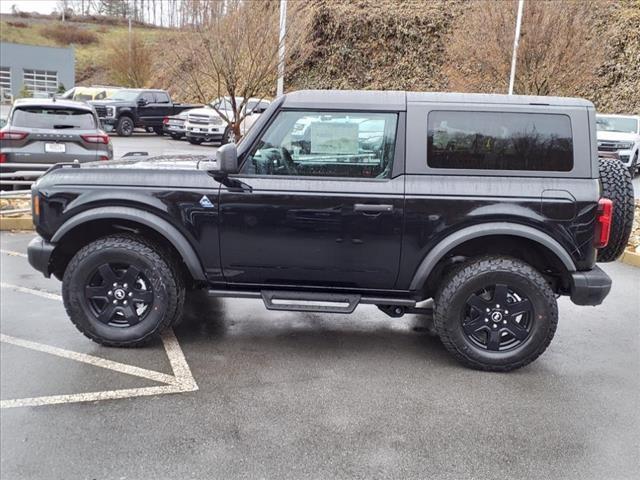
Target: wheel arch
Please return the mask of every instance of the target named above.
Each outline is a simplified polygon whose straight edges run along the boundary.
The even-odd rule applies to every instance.
[[[467,227],[453,233],[435,245],[423,259],[415,272],[410,285],[410,291],[423,291],[435,274],[437,275],[445,260],[459,248],[480,241],[484,242],[497,239],[508,239],[512,242],[525,240],[527,245],[538,251],[547,254],[565,273],[576,271],[575,263],[564,247],[549,235],[531,227],[505,222],[493,222],[484,224]]]
[[[85,244],[105,234],[115,231],[137,231],[136,226],[171,248],[179,255],[192,278],[196,281],[207,281],[200,259],[195,250],[184,235],[178,229],[162,218],[154,214],[139,209],[128,207],[98,207],[81,212],[62,224],[51,239],[51,243],[55,244],[57,251],[59,246],[64,246],[66,241],[76,237],[81,233]],[[65,258],[70,252],[63,250],[59,254],[65,268],[69,258]],[[87,231],[92,233],[86,235]]]

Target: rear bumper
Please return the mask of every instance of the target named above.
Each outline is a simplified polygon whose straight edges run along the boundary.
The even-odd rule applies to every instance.
[[[596,266],[591,270],[587,271],[573,272],[571,275],[571,290],[570,297],[573,303],[577,305],[589,305],[593,306],[601,304],[610,291],[612,282],[610,277],[602,270]]]
[[[27,250],[28,263],[35,269],[41,272],[47,278],[51,276],[50,265],[50,261],[55,245],[52,244],[43,239],[42,237],[38,236],[29,243]]]

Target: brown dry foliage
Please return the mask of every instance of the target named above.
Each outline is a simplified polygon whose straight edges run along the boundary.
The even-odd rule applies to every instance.
[[[109,81],[116,85],[136,88],[140,88],[148,86],[152,79],[153,69],[153,47],[147,43],[143,37],[134,31],[130,38],[127,33],[120,34],[111,39],[107,46],[105,54],[104,63],[108,67],[109,75]]]
[[[312,52],[305,63],[295,70],[288,69],[287,84],[294,88],[387,89],[428,90],[441,89],[446,86],[446,80],[441,71],[446,37],[451,27],[451,23],[465,8],[466,0],[351,0],[310,0],[310,27],[305,40],[312,47]]]
[[[65,23],[57,23],[55,24],[47,25],[41,29],[42,36],[53,40],[61,45],[79,44],[86,45],[98,42],[98,37],[93,31],[69,25]]]
[[[517,59],[514,92],[520,94],[545,95],[571,95],[593,82],[598,66],[602,63],[604,46],[602,39],[595,34],[596,21],[593,15],[593,1],[538,0],[525,2],[521,33]],[[475,0],[455,24],[446,51],[448,63],[445,67],[451,90],[505,93],[508,88],[517,6],[517,1],[490,2]]]
[[[228,2],[226,15],[210,19],[209,23],[178,34],[174,41],[167,41],[171,52],[167,57],[167,70],[188,89],[186,96],[204,102],[223,96],[230,96],[235,116],[228,116],[223,112],[219,112],[222,118],[230,124],[238,137],[240,133],[239,126],[244,117],[244,105],[250,97],[266,98],[274,95],[279,64],[279,1],[272,0],[260,2]],[[287,20],[287,31],[285,35],[286,54],[285,61],[286,68],[293,68],[296,63],[304,59],[306,49],[302,43],[303,16],[300,10],[304,8],[304,2],[289,2]],[[243,102],[235,99],[239,97],[244,97]]]
[[[19,21],[14,22],[8,21],[7,20],[7,25],[10,26],[17,28],[28,28],[29,26],[27,23]]]

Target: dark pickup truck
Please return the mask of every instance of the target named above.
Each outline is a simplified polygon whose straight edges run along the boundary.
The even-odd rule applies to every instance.
[[[114,131],[120,136],[130,136],[136,127],[152,130],[159,135],[163,135],[163,119],[181,112],[202,106],[189,104],[173,103],[168,93],[163,90],[135,89],[120,89],[113,92],[105,100],[97,100],[88,102],[94,107],[105,131],[109,132]]]
[[[29,262],[38,270],[61,279],[65,308],[76,327],[94,341],[111,346],[138,346],[180,320],[187,288],[205,288],[211,296],[261,299],[269,310],[350,313],[360,304],[373,304],[394,318],[406,313],[423,314],[448,350],[462,363],[476,369],[507,371],[529,364],[545,350],[554,336],[558,320],[557,295],[567,295],[577,305],[599,305],[609,293],[611,280],[595,261],[612,261],[622,253],[632,224],[633,198],[629,173],[618,161],[598,161],[594,107],[589,101],[569,98],[398,92],[302,91],[281,96],[260,117],[240,143],[221,146],[216,158],[167,156],[78,165],[58,165],[32,187],[34,222],[39,236],[28,247]]]

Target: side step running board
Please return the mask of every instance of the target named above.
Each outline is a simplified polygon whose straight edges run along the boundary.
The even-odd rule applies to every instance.
[[[285,291],[275,291],[263,290],[261,293],[266,308],[270,310],[278,310],[335,313],[352,313],[360,302],[362,296],[354,294],[332,294],[305,292]]]
[[[352,313],[359,304],[368,304],[398,306],[412,309],[417,304],[414,300],[403,298],[375,297],[362,296],[358,294],[306,292],[302,291],[269,290],[253,291],[209,290],[208,295],[218,297],[247,298],[262,298],[266,308],[272,310],[332,313]]]

